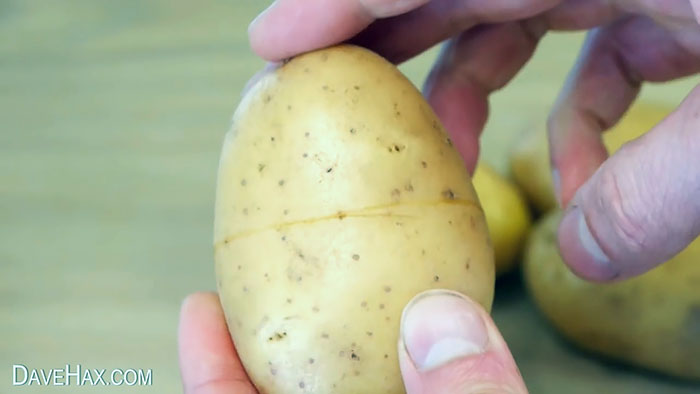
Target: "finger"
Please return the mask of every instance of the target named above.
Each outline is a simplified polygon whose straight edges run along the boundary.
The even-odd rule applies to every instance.
[[[700,70],[700,57],[676,42],[673,33],[658,25],[646,17],[630,17],[596,30],[589,34],[577,64],[564,87],[550,117],[549,126],[550,149],[558,200],[565,206],[580,185],[584,183],[607,157],[607,153],[602,143],[601,133],[616,123],[626,111],[639,92],[642,81],[665,81],[694,73]]]
[[[416,296],[405,308],[401,321],[401,338],[398,345],[400,366],[408,394],[457,393],[479,393],[488,392],[527,393],[525,385],[509,350],[498,330],[487,312],[479,305],[458,293],[445,290],[432,290]]]
[[[546,31],[546,27],[539,18],[521,21],[481,27],[463,33],[445,46],[424,87],[424,94],[448,131],[456,147],[461,154],[470,172],[474,170],[478,157],[479,146],[478,138],[485,125],[488,113],[488,95],[506,85],[517,73],[532,55],[540,39]]]
[[[526,19],[558,4],[562,0],[525,0],[521,1],[503,0],[476,0],[472,1],[432,0],[427,4],[408,13],[376,22],[354,38],[353,42],[373,50],[395,63],[400,63],[415,56],[437,44],[478,24],[491,24]]]
[[[239,359],[229,334],[223,312],[217,295],[213,293],[196,293],[187,297],[183,303],[181,310],[179,330],[178,335],[180,367],[185,394],[252,394],[257,392],[251,384]]]
[[[572,201],[572,207],[562,220],[559,230],[560,250],[564,259],[578,275],[590,280],[605,281],[626,278],[640,274],[669,259],[700,235],[700,134],[696,133],[700,126],[700,88],[696,88],[676,111],[651,131],[637,140],[624,146],[606,162],[580,189]]]
[[[303,52],[339,43],[353,36],[365,28],[376,19],[396,15],[421,6],[430,0],[277,0],[253,22],[249,28],[251,46],[258,55],[270,61],[278,61]]]
[[[618,8],[618,3],[607,0],[567,0],[547,12],[543,17],[547,19],[550,29],[555,30],[571,30],[590,29],[611,22],[620,16],[624,11]]]

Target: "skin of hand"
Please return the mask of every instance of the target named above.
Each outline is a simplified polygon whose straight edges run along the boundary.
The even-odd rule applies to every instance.
[[[401,320],[400,337],[397,346],[401,371],[407,394],[496,393],[527,393],[524,383],[508,348],[488,313],[476,303],[458,293],[445,290],[431,290],[415,297],[405,308]],[[250,394],[258,392],[246,375],[229,334],[218,297],[215,293],[195,293],[186,298],[182,305],[178,335],[180,367],[185,394]]]
[[[445,46],[425,85],[423,92],[444,124],[471,171],[475,168],[479,150],[478,139],[487,119],[489,94],[505,86],[528,61],[544,33],[554,30],[589,30],[587,41],[550,115],[549,129],[554,181],[560,203],[568,210],[559,228],[559,244],[562,256],[576,274],[593,281],[618,280],[641,274],[677,254],[700,233],[700,88],[692,91],[678,110],[645,135],[625,146],[610,158],[601,141],[601,133],[613,126],[631,105],[644,82],[664,82],[700,72],[700,0],[277,0],[249,26],[252,50],[273,63],[302,52],[348,41],[370,48],[398,64],[447,39]]]

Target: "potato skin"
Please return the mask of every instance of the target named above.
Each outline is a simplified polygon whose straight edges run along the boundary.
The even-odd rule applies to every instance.
[[[513,270],[517,264],[520,253],[532,225],[531,215],[525,198],[518,187],[487,164],[482,162],[476,168],[472,181],[484,211],[494,250],[496,272],[497,276]]]
[[[416,293],[433,288],[448,288],[467,294],[490,310],[494,283],[493,254],[483,214],[466,169],[430,107],[415,88],[394,66],[370,51],[352,46],[339,46],[298,56],[258,82],[240,103],[224,145],[219,170],[215,222],[215,257],[218,289],[233,340],[249,375],[261,393],[404,393],[396,353],[401,309]]]
[[[700,290],[700,238],[693,242],[688,248],[666,263],[639,277],[611,284],[596,284],[587,282],[575,276],[564,264],[558,252],[556,241],[556,230],[562,214],[556,210],[537,225],[527,245],[524,267],[524,274],[528,288],[542,312],[565,337],[584,349],[631,364],[690,379],[700,380]]]

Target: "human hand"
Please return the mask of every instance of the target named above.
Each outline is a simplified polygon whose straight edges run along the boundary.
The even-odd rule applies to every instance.
[[[526,388],[508,348],[489,315],[476,303],[456,293],[442,290],[433,290],[418,295],[406,307],[401,320],[400,339],[398,344],[399,362],[407,393],[414,394],[492,392],[527,393]],[[231,340],[217,294],[211,293],[196,293],[188,297],[182,304],[178,337],[180,366],[185,394],[251,394],[257,392],[247,376]]]
[[[695,88],[677,110],[644,136],[626,145],[609,159],[601,140],[601,133],[616,123],[633,102],[644,81],[662,82],[697,73],[700,69],[700,27],[698,23],[699,1],[668,0],[664,1],[620,1],[616,20],[590,32],[577,64],[571,74],[551,115],[549,124],[551,159],[559,202],[569,207],[560,225],[558,234],[561,254],[573,271],[585,279],[603,281],[623,279],[640,274],[669,259],[683,249],[700,234],[700,91]]]
[[[250,40],[255,52],[273,62],[302,52],[348,40],[371,48],[394,62],[401,62],[449,38],[423,90],[472,172],[478,159],[478,139],[488,116],[488,94],[505,86],[528,60],[546,30],[592,29],[579,60],[561,94],[549,121],[552,163],[560,202],[570,207],[560,226],[559,241],[563,258],[580,277],[601,281],[626,278],[643,272],[670,258],[700,234],[700,139],[697,132],[700,91],[694,90],[678,111],[645,136],[626,146],[609,160],[599,135],[617,122],[636,97],[643,81],[662,82],[700,72],[700,29],[696,17],[700,12],[700,0],[643,1],[639,0],[524,0],[516,2],[509,0],[279,0],[250,25]]]

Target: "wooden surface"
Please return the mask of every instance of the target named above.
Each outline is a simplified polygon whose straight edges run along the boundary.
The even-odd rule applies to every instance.
[[[15,363],[45,369],[80,363],[93,368],[152,368],[154,386],[138,388],[72,388],[65,392],[141,392],[170,393],[181,392],[176,350],[176,330],[180,300],[190,292],[214,287],[211,239],[215,178],[220,145],[245,81],[263,64],[248,50],[246,24],[266,5],[261,1],[107,0],[1,0],[0,5],[0,202],[0,392],[52,392],[58,388],[24,387],[12,390],[11,365]],[[564,344],[536,312],[515,275],[499,283],[494,313],[533,393],[692,393],[695,387],[641,371],[622,368],[584,355]],[[506,150],[518,133],[543,120],[582,39],[577,33],[547,37],[533,62],[511,87],[493,98],[494,107],[483,144],[486,159],[504,171]],[[693,80],[645,90],[647,98],[676,104],[690,88]],[[417,83],[424,79],[435,50],[401,68]]]

